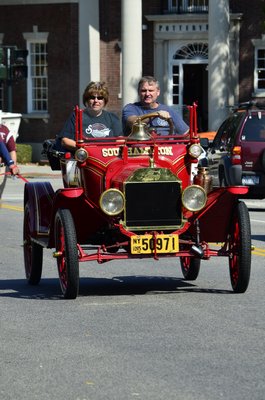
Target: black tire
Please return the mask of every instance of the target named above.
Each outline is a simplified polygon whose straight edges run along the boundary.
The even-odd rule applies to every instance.
[[[77,243],[76,232],[71,212],[67,209],[59,209],[56,214],[55,219],[55,242],[56,252],[62,255],[57,256],[57,264],[61,289],[65,299],[74,299],[77,297],[79,289],[79,267]]]
[[[180,257],[181,268],[183,276],[184,276],[185,280],[196,280],[199,274],[201,261],[200,259],[191,257]]]
[[[222,167],[219,171],[219,186],[222,187],[227,187],[228,185],[225,175],[225,172],[223,168]]]
[[[261,165],[264,172],[265,170],[265,151],[263,151],[261,157]]]
[[[41,278],[43,261],[43,247],[33,241],[31,237],[30,222],[30,207],[27,202],[24,211],[23,234],[23,236],[24,263],[26,278],[29,284],[34,285],[39,284]]]
[[[238,202],[238,203],[234,212],[230,237],[229,244],[230,255],[229,260],[229,267],[231,284],[234,292],[239,293],[244,293],[248,286],[250,278],[251,266],[251,230],[249,214],[247,207],[244,202]]]

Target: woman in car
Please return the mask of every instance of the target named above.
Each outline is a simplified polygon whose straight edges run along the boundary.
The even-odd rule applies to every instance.
[[[118,136],[122,136],[122,127],[118,116],[104,109],[108,102],[109,98],[109,92],[105,82],[90,82],[83,92],[83,103],[85,107],[83,112],[82,125],[83,136],[84,140],[90,138],[101,138]],[[75,136],[75,113],[73,112],[65,124],[62,130],[57,136],[56,147],[57,150],[66,150],[75,151],[76,147]]]

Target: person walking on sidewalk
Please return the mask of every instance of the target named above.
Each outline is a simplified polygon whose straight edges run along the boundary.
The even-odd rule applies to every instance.
[[[5,144],[8,151],[11,157],[15,164],[17,164],[17,158],[16,145],[15,140],[13,135],[5,124],[0,124],[0,136],[2,140]],[[0,162],[1,164],[1,159]]]
[[[1,137],[0,138],[0,156],[8,167],[12,175],[16,175],[19,174],[19,170],[16,164],[12,159],[8,151],[6,146]]]

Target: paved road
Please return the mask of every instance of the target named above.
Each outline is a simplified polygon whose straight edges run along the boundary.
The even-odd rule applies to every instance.
[[[81,284],[79,297],[73,301],[62,300],[55,265],[50,250],[45,251],[43,277],[38,287],[29,287],[24,279],[22,244],[22,222],[23,182],[9,178],[2,193],[0,213],[1,217],[0,302],[1,306],[0,323],[0,400],[125,400],[129,399],[156,400],[264,400],[265,387],[264,374],[265,357],[264,353],[265,325],[264,283],[265,243],[263,202],[249,202],[252,222],[252,240],[256,247],[253,257],[250,286],[245,294],[232,294],[230,285],[227,260],[213,259],[203,263],[198,281],[190,283],[183,281],[178,263],[171,260],[160,262],[113,262],[100,265],[94,263],[81,265]],[[61,185],[60,175],[42,167],[30,167],[22,173],[30,180],[50,180],[55,188]]]

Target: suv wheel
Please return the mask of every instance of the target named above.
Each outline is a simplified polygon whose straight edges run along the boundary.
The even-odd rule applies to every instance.
[[[228,186],[227,179],[226,181],[225,173],[223,168],[220,168],[219,171],[219,186],[222,187]]]
[[[264,172],[265,170],[265,150],[264,150],[261,156],[261,165]]]

